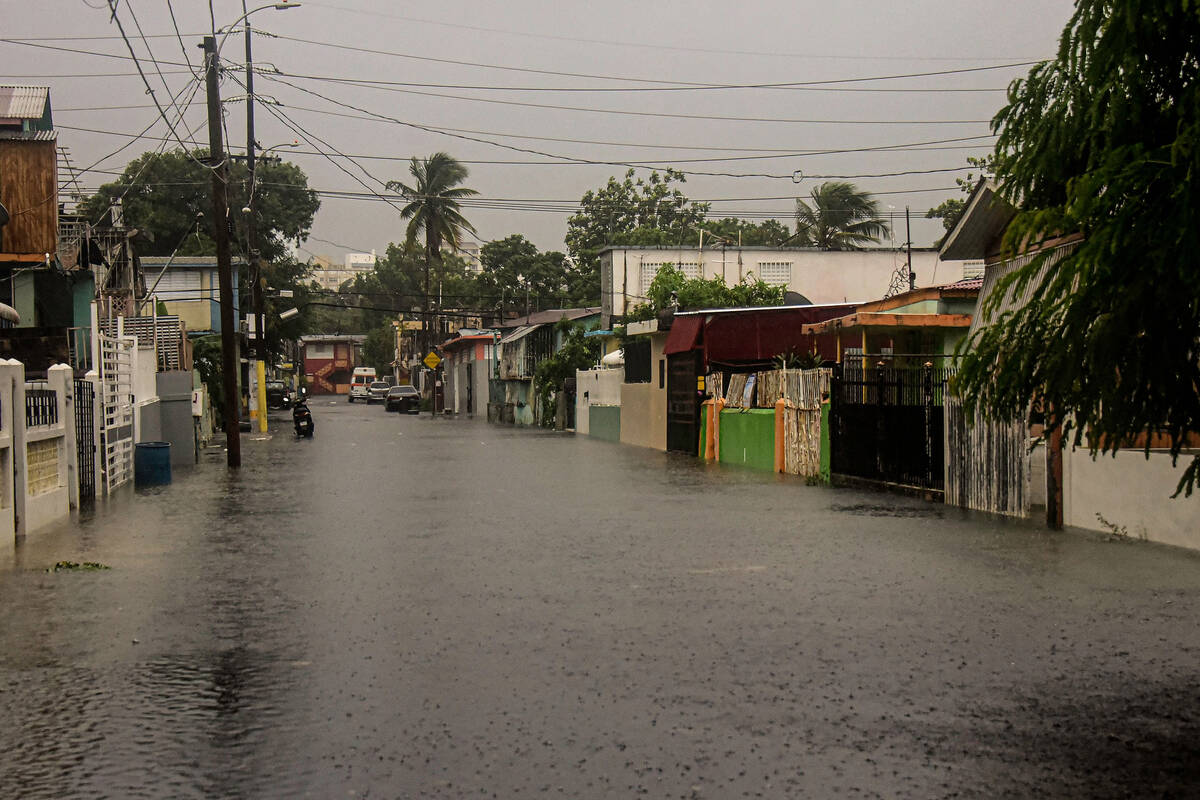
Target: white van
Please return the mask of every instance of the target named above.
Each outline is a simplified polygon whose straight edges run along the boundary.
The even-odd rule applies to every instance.
[[[372,382],[376,381],[376,369],[367,367],[356,367],[353,372],[348,398],[349,402],[353,402],[357,399],[369,401],[369,387]]]

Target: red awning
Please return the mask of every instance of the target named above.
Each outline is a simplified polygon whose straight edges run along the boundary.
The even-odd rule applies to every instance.
[[[703,328],[705,316],[701,315],[683,317],[675,316],[664,346],[664,355],[670,355],[695,350],[698,346],[701,332]]]
[[[836,347],[832,337],[818,337],[802,332],[803,325],[843,316],[855,308],[855,304],[839,304],[780,309],[758,309],[711,315],[705,327],[704,334],[705,362],[735,363],[767,361],[780,354],[809,352],[816,348],[826,358],[836,357]]]

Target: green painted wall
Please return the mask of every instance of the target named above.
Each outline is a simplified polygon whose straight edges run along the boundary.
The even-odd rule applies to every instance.
[[[705,460],[706,454],[705,450],[706,442],[707,422],[710,406],[702,404],[701,411],[699,428],[698,457],[701,460]]]
[[[720,463],[744,465],[752,468],[770,471],[774,470],[774,409],[724,410],[720,416]]]
[[[609,406],[591,405],[589,409],[589,435],[595,438],[616,443],[620,443],[620,432],[621,406]]]
[[[94,284],[94,279],[89,275],[75,283],[72,289],[73,301],[73,315],[75,327],[91,327],[90,306],[95,297]]]

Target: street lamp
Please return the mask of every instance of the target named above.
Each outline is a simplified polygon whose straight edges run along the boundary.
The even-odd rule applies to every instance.
[[[217,253],[220,305],[224,423],[227,443],[227,465],[232,468],[241,467],[239,415],[237,346],[234,327],[232,271],[229,237],[229,211],[226,198],[228,183],[228,166],[224,148],[219,81],[218,76],[220,53],[215,31],[213,35],[204,37],[202,42],[205,58],[210,160],[212,164],[212,198],[214,235]],[[248,79],[252,80],[252,67],[250,63],[250,29],[248,19],[252,14],[266,9],[285,10],[298,7],[299,3],[279,2],[247,10],[243,1],[244,13],[227,28],[231,29],[245,20]],[[253,86],[248,84],[248,163],[253,173]],[[226,41],[230,31],[225,30],[221,45]]]

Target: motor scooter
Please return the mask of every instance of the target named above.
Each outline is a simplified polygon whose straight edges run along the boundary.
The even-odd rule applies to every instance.
[[[297,436],[308,437],[312,437],[315,429],[315,425],[306,401],[306,392],[302,389],[293,405],[292,413],[295,430]]]

